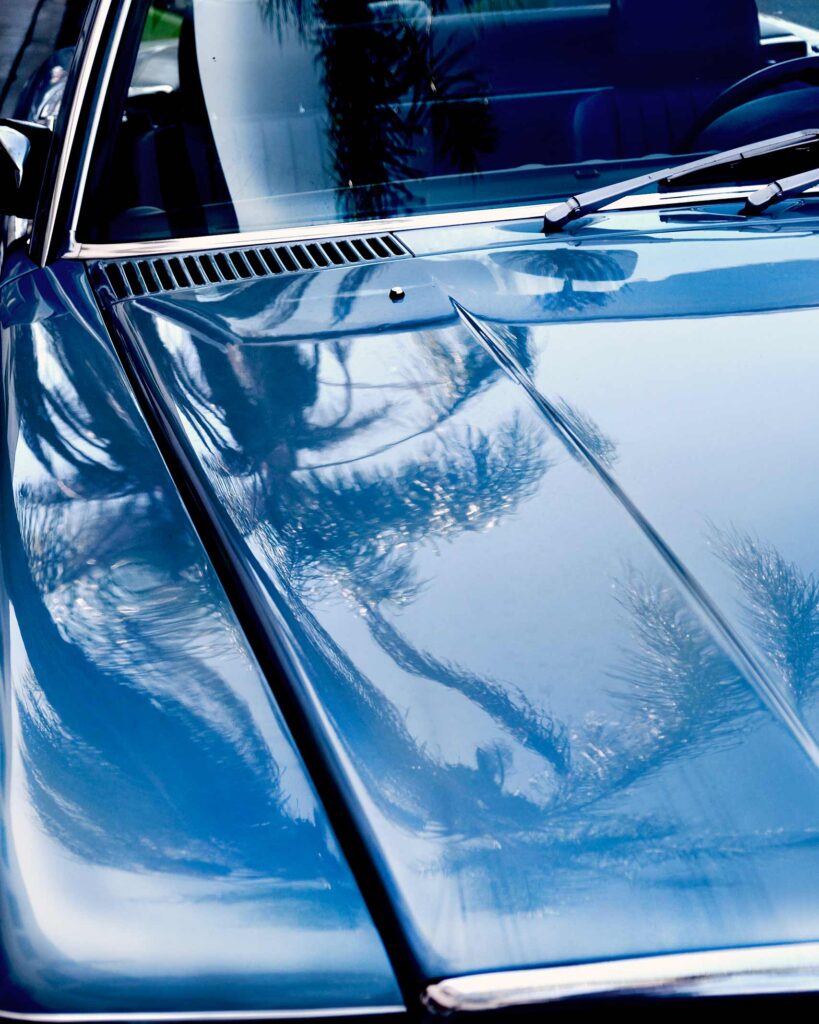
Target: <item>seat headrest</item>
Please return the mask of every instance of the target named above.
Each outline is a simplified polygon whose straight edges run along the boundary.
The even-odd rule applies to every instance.
[[[724,80],[751,72],[761,65],[759,18],[756,0],[612,0],[612,11],[617,49],[627,74],[649,77]]]

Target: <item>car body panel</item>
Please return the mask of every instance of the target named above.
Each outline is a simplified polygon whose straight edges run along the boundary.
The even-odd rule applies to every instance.
[[[121,1013],[265,1012],[400,1007],[401,1000],[383,947],[298,752],[130,392],[80,264],[61,264],[53,270],[25,272],[1,291],[4,436],[0,514],[2,678],[2,979],[0,1012]]]
[[[124,300],[112,308],[121,330],[235,553],[259,583],[270,633],[287,653],[292,681],[329,753],[421,969],[427,977],[649,954],[816,939],[817,875],[816,569],[819,559],[812,521],[819,502],[810,397],[819,382],[819,301],[808,267],[819,246],[814,222],[669,228],[657,214],[617,215],[618,232],[578,226],[566,237],[360,268],[337,269]],[[404,302],[388,300],[393,284],[404,288]]]

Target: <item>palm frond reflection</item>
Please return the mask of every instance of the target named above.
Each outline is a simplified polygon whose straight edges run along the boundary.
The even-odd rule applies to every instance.
[[[815,573],[806,573],[798,566],[784,557],[773,545],[764,543],[750,534],[733,528],[721,529],[712,527],[712,536],[716,553],[731,571],[738,585],[745,620],[749,631],[760,648],[781,673],[793,702],[799,707],[815,692],[819,675],[819,581]]]

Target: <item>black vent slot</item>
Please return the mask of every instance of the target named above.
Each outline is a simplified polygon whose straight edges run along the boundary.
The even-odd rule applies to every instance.
[[[347,266],[354,266],[409,257],[411,253],[390,233],[276,245],[263,245],[226,250],[206,251],[175,256],[101,261],[98,267],[117,299],[255,278],[302,273]]]

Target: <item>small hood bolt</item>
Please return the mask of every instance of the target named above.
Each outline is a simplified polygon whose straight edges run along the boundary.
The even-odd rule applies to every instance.
[[[389,297],[392,302],[397,302],[402,301],[405,297],[405,290],[399,286],[392,286],[389,291]]]

